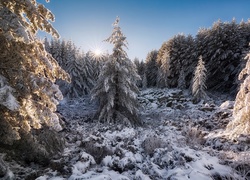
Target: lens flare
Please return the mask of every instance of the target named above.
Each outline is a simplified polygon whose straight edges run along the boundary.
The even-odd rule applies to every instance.
[[[102,50],[101,50],[98,48],[94,50],[94,55],[97,57],[101,56],[103,54]]]

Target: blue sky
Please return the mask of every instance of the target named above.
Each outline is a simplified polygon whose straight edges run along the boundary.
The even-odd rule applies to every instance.
[[[145,59],[148,52],[154,49],[159,49],[164,41],[179,33],[190,34],[195,35],[200,28],[205,27],[211,27],[213,23],[219,19],[223,21],[230,21],[235,17],[238,23],[242,20],[247,21],[250,16],[250,0],[50,0],[50,3],[45,3],[45,0],[36,0],[44,5],[52,11],[55,16],[56,20],[53,24],[58,31],[62,38],[73,41],[76,45],[85,51],[92,50],[100,48],[104,51],[112,52],[112,46],[107,43],[102,41],[110,36],[113,28],[111,26],[117,16],[120,16],[120,26],[129,43],[127,52],[130,59],[137,57],[140,59]],[[44,33],[39,35],[43,37]]]

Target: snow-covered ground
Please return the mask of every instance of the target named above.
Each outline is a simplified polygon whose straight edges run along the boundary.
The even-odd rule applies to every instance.
[[[141,106],[141,116],[144,126],[135,128],[118,125],[112,125],[97,123],[92,121],[95,113],[96,107],[95,103],[90,101],[90,98],[75,99],[61,102],[58,109],[65,122],[64,129],[62,133],[65,137],[67,143],[63,155],[58,159],[54,160],[53,166],[44,169],[42,175],[36,180],[62,180],[66,179],[73,180],[82,180],[86,179],[101,180],[105,179],[116,180],[124,180],[128,179],[143,180],[160,180],[164,179],[175,180],[189,179],[193,180],[226,179],[245,179],[250,178],[250,156],[250,137],[242,137],[233,141],[227,139],[228,135],[224,131],[227,124],[231,119],[233,105],[233,101],[226,101],[227,97],[210,94],[210,100],[197,104],[193,104],[191,98],[187,92],[176,89],[148,89],[141,92],[139,99]]]

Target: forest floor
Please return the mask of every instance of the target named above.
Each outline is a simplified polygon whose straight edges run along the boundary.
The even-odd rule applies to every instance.
[[[125,127],[121,125],[110,125],[98,123],[92,121],[97,107],[95,103],[91,101],[89,97],[61,101],[58,110],[66,124],[62,133],[66,140],[66,147],[61,157],[51,161],[54,161],[50,167],[44,168],[41,176],[36,180],[61,180],[65,179],[74,180],[82,180],[86,179],[101,180],[105,179],[109,180],[124,180],[128,179],[141,180],[160,180],[164,179],[175,180],[189,179],[193,180],[234,179],[250,179],[250,137],[242,136],[235,140],[229,140],[229,134],[225,132],[226,125],[232,118],[232,113],[234,102],[227,99],[231,99],[224,95],[218,95],[210,93],[210,98],[205,102],[201,102],[193,105],[191,97],[188,92],[177,89],[146,89],[141,92],[139,97],[141,116],[143,122],[143,126],[135,128],[131,127]]]

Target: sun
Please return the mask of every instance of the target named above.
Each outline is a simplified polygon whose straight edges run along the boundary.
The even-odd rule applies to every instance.
[[[104,44],[98,43],[95,42],[97,41],[93,41],[93,43],[89,45],[90,57],[94,60],[103,60],[101,59],[105,58],[106,54],[105,52],[106,48],[102,45]]]
[[[100,57],[101,56],[103,52],[98,48],[94,50],[94,53],[95,57]]]

